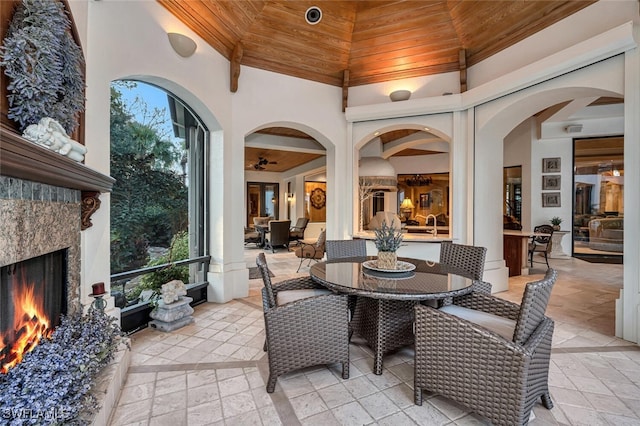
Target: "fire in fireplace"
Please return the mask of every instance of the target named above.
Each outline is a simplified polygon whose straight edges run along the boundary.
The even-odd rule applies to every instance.
[[[0,268],[0,372],[5,373],[12,367],[20,362],[25,354],[34,348],[43,337],[48,337],[59,323],[60,315],[67,313],[67,250],[64,249]]]

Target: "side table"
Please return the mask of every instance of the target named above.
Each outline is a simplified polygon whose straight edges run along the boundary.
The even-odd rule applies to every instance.
[[[562,246],[562,240],[564,236],[569,233],[569,231],[565,231],[559,230],[561,231],[554,231],[552,235],[552,244],[551,251],[548,256],[553,259],[570,259],[570,256],[563,251]]]

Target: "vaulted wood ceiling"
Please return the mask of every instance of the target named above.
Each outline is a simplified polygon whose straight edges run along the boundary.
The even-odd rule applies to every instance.
[[[453,71],[475,64],[591,4],[595,0],[567,1],[546,0],[542,1],[484,1],[452,0],[392,1],[276,0],[156,0],[227,59],[234,57],[239,64],[338,86],[354,86]],[[322,18],[316,25],[306,23],[305,13],[311,5],[322,9]]]
[[[508,0],[504,1],[438,0],[352,0],[348,1],[326,0],[156,0],[231,62],[231,90],[235,92],[233,76],[243,65],[346,88],[368,84],[461,70],[461,91],[465,90],[465,69],[595,2],[595,0],[567,1],[546,0],[540,1]],[[306,158],[299,152],[245,147],[245,170],[284,171],[317,157]],[[263,134],[289,138],[311,138],[290,129],[273,128],[261,130]],[[322,19],[315,26],[306,22],[305,13],[312,5],[322,10]],[[381,143],[386,144],[415,132],[406,130],[380,135]],[[400,151],[394,155],[422,155],[434,153],[417,147]],[[268,159],[268,163],[257,166],[261,158]]]

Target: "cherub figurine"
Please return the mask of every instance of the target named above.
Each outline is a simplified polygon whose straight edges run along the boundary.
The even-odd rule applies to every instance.
[[[24,138],[29,140],[68,157],[73,160],[78,162],[83,161],[84,155],[87,151],[86,147],[74,140],[68,137],[62,125],[52,118],[48,117],[44,117],[36,124],[29,125],[25,130],[23,134]]]

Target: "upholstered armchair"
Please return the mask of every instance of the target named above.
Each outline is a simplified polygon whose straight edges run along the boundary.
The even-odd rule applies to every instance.
[[[311,259],[317,261],[323,258],[325,254],[326,231],[323,229],[320,233],[315,243],[311,244],[303,244],[296,247],[294,252],[296,257],[300,258],[300,263],[296,272],[298,272],[304,260],[309,259],[309,264],[311,263]]]
[[[414,378],[415,404],[422,405],[422,391],[426,390],[442,395],[468,407],[478,414],[486,417],[495,425],[527,425],[534,403],[540,398],[544,406],[550,410],[553,406],[548,387],[548,376],[554,321],[544,315],[557,274],[555,270],[549,269],[542,280],[527,283],[520,306],[484,293],[476,292],[453,298],[453,304],[440,309],[418,304],[415,309],[415,349]]]
[[[265,249],[269,249],[273,252],[275,252],[275,246],[285,246],[288,250],[289,244],[289,230],[291,222],[290,220],[273,220],[269,222],[269,236],[267,240]]]
[[[262,295],[266,336],[265,349],[268,353],[269,369],[269,376],[266,388],[268,393],[274,392],[278,376],[291,371],[316,365],[342,363],[342,377],[346,380],[349,376],[349,353],[347,296],[333,293],[313,281],[310,277],[297,278],[272,285],[264,253],[259,253],[256,263],[261,273],[264,284]]]

